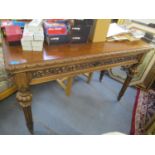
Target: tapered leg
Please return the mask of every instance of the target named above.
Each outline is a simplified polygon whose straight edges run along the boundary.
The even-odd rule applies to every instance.
[[[32,117],[31,106],[29,106],[24,108],[23,109],[24,113],[26,122],[27,123],[27,127],[30,133],[33,134],[33,126]]]
[[[103,69],[100,73],[99,81],[102,82],[103,77],[105,72]]]
[[[17,97],[17,100],[22,108],[24,113],[25,118],[27,127],[30,133],[33,134],[33,122],[32,117],[31,106],[32,96],[30,92],[17,92],[16,99]]]
[[[117,100],[120,101],[121,98],[124,94],[132,79],[132,77],[131,76],[127,76],[127,77],[122,87],[118,96]]]
[[[32,113],[31,109],[32,95],[29,89],[30,75],[27,73],[19,73],[15,75],[14,79],[16,83],[18,90],[17,95],[16,93],[16,98],[19,104],[22,108],[24,113],[25,118],[27,127],[31,134],[33,134],[33,124]]]
[[[131,81],[133,77],[137,71],[136,69],[137,69],[138,64],[136,64],[132,65],[129,69],[129,71],[126,79],[123,85],[117,98],[117,99],[119,102],[121,98],[124,94]]]

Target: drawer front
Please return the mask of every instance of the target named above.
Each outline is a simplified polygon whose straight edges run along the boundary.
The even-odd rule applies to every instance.
[[[82,20],[74,20],[74,25],[93,25],[94,21],[93,19],[86,19]]]
[[[74,26],[72,27],[71,28],[71,35],[83,35],[88,36],[90,32],[91,26]]]
[[[46,40],[49,46],[50,45],[55,44],[68,43],[69,41],[69,36],[65,35],[66,36],[46,36]]]
[[[87,42],[88,38],[87,36],[77,35],[73,35],[71,36],[70,37],[70,42],[73,43],[83,43]]]

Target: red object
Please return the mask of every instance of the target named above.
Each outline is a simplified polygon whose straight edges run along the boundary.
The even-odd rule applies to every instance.
[[[134,106],[133,110],[132,117],[131,129],[130,134],[133,135],[135,134],[135,116],[138,103],[138,101],[140,93],[140,89],[137,89],[137,93]]]
[[[55,27],[51,28],[48,28],[48,32],[46,32],[50,35],[65,35],[67,32],[66,27]]]
[[[67,28],[66,24],[62,23],[50,23],[46,21],[45,23],[44,21],[44,26],[46,34],[49,35],[67,35],[67,31],[68,33]]]
[[[20,41],[22,37],[22,31],[20,27],[18,26],[12,26],[14,25],[5,27],[6,40],[9,42]]]
[[[1,28],[6,28],[4,27],[9,26],[13,25],[13,22],[9,20],[2,20],[1,23]]]
[[[135,104],[133,110],[132,123],[131,130],[130,134],[139,135],[147,134],[146,133],[146,131],[148,126],[153,120],[155,113],[155,91],[151,89],[150,89],[147,91],[145,91],[138,89]]]

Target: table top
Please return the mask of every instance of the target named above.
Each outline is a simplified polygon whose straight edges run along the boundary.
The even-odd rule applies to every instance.
[[[43,52],[27,51],[23,51],[21,46],[9,46],[7,42],[4,39],[3,42],[4,56],[5,62],[6,68],[7,68],[12,65],[26,65],[40,63],[40,64],[49,61],[51,62],[60,60],[75,59],[87,57],[104,56],[108,56],[112,57],[118,55],[128,54],[128,55],[139,50],[151,49],[150,48],[150,46],[146,43],[141,40],[133,42],[126,41],[118,42],[106,42],[94,43],[74,44],[53,45],[52,46],[44,45]]]

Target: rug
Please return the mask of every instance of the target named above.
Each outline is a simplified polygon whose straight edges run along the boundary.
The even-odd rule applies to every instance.
[[[146,130],[146,126],[150,123],[155,114],[155,92],[154,90],[150,90],[146,92],[143,91],[138,89],[137,92],[137,94],[133,111],[132,123],[131,128],[131,134],[136,135],[140,135],[145,134]]]

